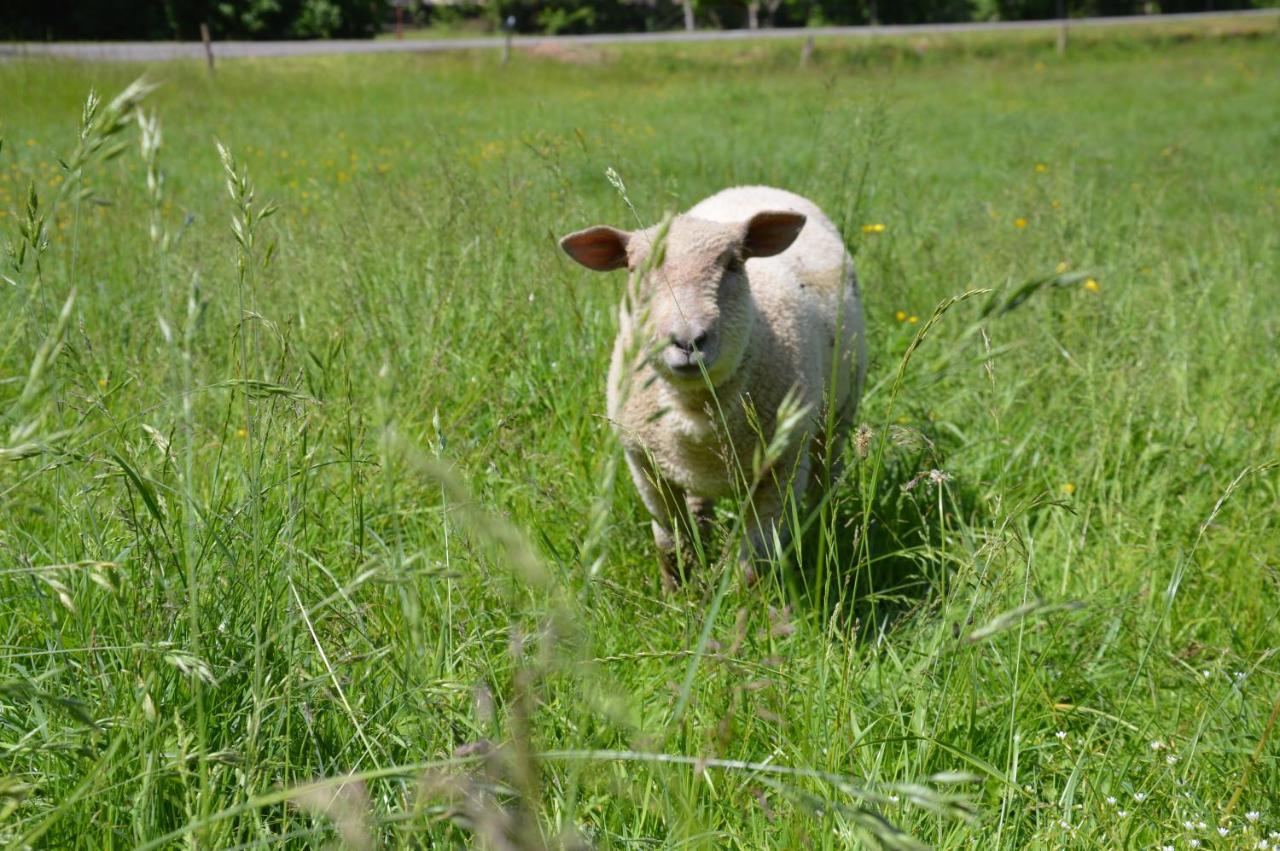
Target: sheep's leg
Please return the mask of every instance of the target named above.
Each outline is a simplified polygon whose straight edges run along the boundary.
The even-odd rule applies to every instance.
[[[758,578],[769,559],[779,557],[782,553],[773,551],[774,534],[784,548],[789,541],[791,531],[787,526],[785,512],[788,506],[787,493],[791,494],[793,502],[803,503],[810,479],[811,459],[808,452],[802,452],[792,465],[780,465],[774,469],[779,473],[788,469],[793,471],[789,481],[780,482],[773,476],[767,477],[756,486],[748,507],[748,533],[741,546],[739,560],[748,583],[752,583]]]
[[[713,500],[686,494],[685,499],[686,514],[685,519],[688,524],[689,540],[706,550],[713,525]]]
[[[694,500],[677,487],[659,475],[643,452],[627,449],[626,456],[633,482],[652,518],[651,527],[662,568],[664,586],[670,588],[678,585],[682,575],[681,564],[693,561],[694,524],[689,521],[694,509]],[[698,530],[702,531],[702,522],[697,521]]]

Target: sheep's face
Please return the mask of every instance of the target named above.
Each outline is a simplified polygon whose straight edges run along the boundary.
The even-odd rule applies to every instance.
[[[651,259],[660,230],[656,227],[633,233],[602,226],[568,235],[560,243],[570,256],[589,268],[604,271],[625,267],[632,271],[635,294],[643,324],[636,328],[651,364],[660,375],[677,387],[702,385],[708,378],[714,387],[735,373],[751,337],[756,315],[744,265],[747,258],[772,256],[790,247],[805,223],[804,215],[788,212],[763,212],[742,223],[713,222],[685,216],[673,219],[658,258]]]

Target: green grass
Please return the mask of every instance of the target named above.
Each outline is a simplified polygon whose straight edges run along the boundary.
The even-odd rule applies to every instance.
[[[1263,29],[1248,38],[1173,41],[1079,40],[1059,59],[1047,37],[986,50],[824,45],[803,71],[790,44],[642,48],[495,62],[492,54],[224,62],[212,81],[196,63],[152,67],[163,189],[149,196],[134,123],[119,130],[120,157],[89,156],[81,194],[63,191],[88,88],[114,97],[141,69],[32,62],[0,64],[0,230],[16,249],[33,180],[49,242],[0,282],[0,445],[25,458],[0,460],[0,843],[95,848],[312,846],[373,831],[379,845],[428,847],[490,831],[605,847],[843,847],[886,832],[874,813],[937,848],[1251,847],[1280,824],[1280,732],[1271,728],[1280,680],[1280,450],[1280,110],[1277,38]],[[714,565],[678,594],[664,596],[643,510],[624,478],[603,417],[604,377],[623,280],[580,271],[554,245],[558,235],[597,222],[629,225],[630,211],[603,175],[612,166],[646,220],[736,182],[774,183],[811,196],[842,224],[864,280],[871,357],[860,419],[875,435],[791,563],[751,590]],[[230,197],[215,137],[250,171],[255,197]],[[239,248],[229,223],[270,200],[280,205]],[[937,468],[951,480],[905,487],[919,473]],[[938,772],[969,772],[976,782],[941,784]],[[936,305],[976,288],[929,326]],[[344,787],[296,787],[352,774]],[[148,236],[153,210],[167,243]]]

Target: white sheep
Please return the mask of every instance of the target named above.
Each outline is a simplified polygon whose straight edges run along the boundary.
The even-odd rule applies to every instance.
[[[560,244],[575,261],[600,272],[626,267],[633,272],[629,297],[623,301],[608,382],[608,413],[621,438],[634,483],[653,519],[652,528],[668,583],[679,578],[675,536],[705,532],[714,500],[733,493],[736,482],[749,481],[762,438],[773,440],[778,408],[789,392],[809,411],[785,442],[770,475],[762,476],[751,493],[748,532],[740,557],[750,571],[752,560],[767,556],[776,532],[785,541],[783,514],[786,486],[801,500],[814,476],[821,477],[829,405],[834,420],[832,457],[837,457],[855,412],[865,372],[864,323],[853,263],[834,224],[809,200],[779,188],[735,187],[712,195],[670,222],[659,264],[647,262],[660,227],[628,232],[601,225],[564,236]]]

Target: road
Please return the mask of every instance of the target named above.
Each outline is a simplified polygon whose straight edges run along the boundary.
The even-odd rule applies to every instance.
[[[788,38],[861,38],[1046,29],[1058,26],[1057,20],[940,24],[738,30],[708,30],[649,33],[546,36],[517,36],[512,40],[515,49],[551,45],[609,45],[722,41]],[[503,37],[444,39],[272,41],[214,41],[213,52],[218,59],[317,55],[322,54],[365,54],[496,49],[502,46]],[[49,57],[89,61],[146,62],[205,58],[202,42],[10,42],[0,44],[0,58]],[[1071,29],[1177,23],[1214,19],[1280,16],[1280,8],[1229,12],[1069,19]]]

